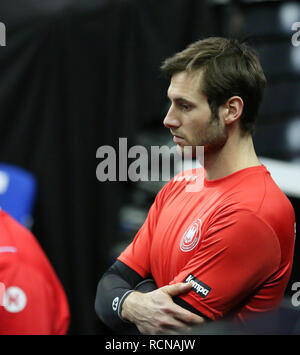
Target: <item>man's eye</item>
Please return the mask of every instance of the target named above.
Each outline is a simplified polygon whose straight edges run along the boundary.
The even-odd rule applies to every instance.
[[[189,110],[190,106],[186,104],[180,104],[181,109],[185,111]]]

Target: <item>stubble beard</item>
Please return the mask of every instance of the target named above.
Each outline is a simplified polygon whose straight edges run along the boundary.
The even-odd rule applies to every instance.
[[[218,152],[225,144],[228,138],[228,132],[225,125],[221,121],[218,116],[214,116],[212,115],[206,126],[198,132],[196,134],[191,141],[188,141],[189,144],[182,146],[177,145],[177,152],[181,155],[186,154],[186,152],[191,152],[191,158],[197,158],[198,151],[196,147],[204,147],[204,154],[209,154]],[[189,149],[184,150],[184,147],[190,147]]]
[[[204,154],[207,153],[213,153],[217,152],[224,146],[227,141],[228,137],[228,132],[225,125],[224,124],[219,118],[220,117],[212,117],[209,123],[207,128],[206,135],[203,139],[202,142],[203,147],[204,145]]]

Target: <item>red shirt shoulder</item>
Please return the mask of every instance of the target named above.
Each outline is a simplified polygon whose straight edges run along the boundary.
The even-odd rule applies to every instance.
[[[66,334],[69,324],[69,308],[67,299],[63,288],[55,272],[46,255],[31,232],[25,228],[4,212],[0,210],[0,280],[5,287],[5,291],[3,299],[3,307],[0,307],[0,316],[1,320],[0,329],[0,334]]]

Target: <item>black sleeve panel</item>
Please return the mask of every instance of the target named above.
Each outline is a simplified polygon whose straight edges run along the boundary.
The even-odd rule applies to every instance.
[[[173,299],[174,303],[175,303],[185,309],[195,314],[200,316],[206,320],[211,320],[206,316],[204,315],[195,308],[178,296],[175,296]]]
[[[122,305],[125,299],[132,291],[137,290],[141,292],[150,292],[157,288],[155,282],[151,279],[144,279],[136,272],[120,261],[116,261],[101,278],[98,284],[95,302],[95,310],[100,319],[110,328],[115,331],[120,331],[136,326],[122,319],[121,314]]]

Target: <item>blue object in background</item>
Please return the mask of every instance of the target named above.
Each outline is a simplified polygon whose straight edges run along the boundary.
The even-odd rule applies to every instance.
[[[12,165],[0,163],[0,207],[8,213],[24,226],[30,229],[33,220],[32,217],[33,208],[36,195],[36,179],[31,173],[19,167]]]

